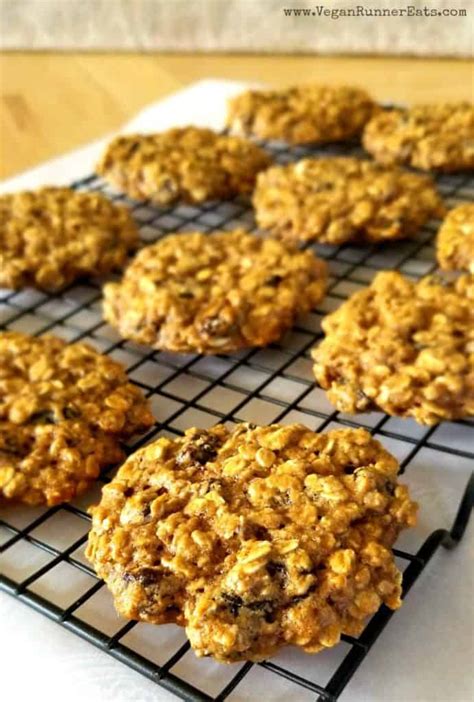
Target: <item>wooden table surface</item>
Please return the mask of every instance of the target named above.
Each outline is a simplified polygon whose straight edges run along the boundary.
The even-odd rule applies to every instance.
[[[117,128],[142,107],[199,79],[208,77],[260,81],[279,86],[305,81],[352,83],[366,87],[377,99],[406,102],[465,99],[473,100],[474,91],[473,63],[467,60],[391,58],[252,55],[196,55],[41,53],[12,52],[0,54],[0,179],[18,173],[44,160],[72,149]]]

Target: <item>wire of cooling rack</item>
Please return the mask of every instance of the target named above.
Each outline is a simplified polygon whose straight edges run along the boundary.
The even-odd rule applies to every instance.
[[[35,291],[0,291],[0,327],[39,334],[50,331],[70,341],[84,340],[125,364],[130,377],[149,396],[158,421],[154,428],[127,447],[132,451],[162,432],[177,435],[190,425],[208,425],[218,422],[257,421],[261,423],[285,421],[312,421],[319,432],[334,423],[352,427],[366,426],[373,434],[404,443],[408,448],[401,462],[402,473],[422,448],[474,461],[473,442],[447,442],[435,427],[408,426],[377,412],[367,418],[346,416],[330,408],[312,378],[308,351],[321,336],[319,319],[354,291],[367,284],[378,269],[391,268],[416,277],[432,271],[436,266],[432,246],[436,225],[430,224],[413,240],[384,246],[334,247],[316,245],[311,247],[330,264],[331,277],[327,296],[315,312],[302,319],[282,341],[265,350],[255,349],[224,357],[177,356],[153,351],[119,339],[99,316],[100,284],[97,280],[71,286],[61,294],[48,295]],[[42,510],[20,524],[0,510],[0,554],[26,543],[46,560],[26,573],[0,576],[0,587],[184,700],[223,700],[228,698],[254,668],[280,677],[313,693],[320,702],[333,702],[339,697],[394,613],[383,605],[358,638],[341,637],[349,650],[326,682],[317,682],[271,660],[258,664],[244,663],[215,694],[209,694],[174,671],[190,648],[188,642],[180,645],[160,664],[127,645],[127,637],[138,624],[129,621],[111,635],[81,618],[80,611],[104,586],[80,555],[86,541],[89,518],[81,502]],[[94,175],[72,185],[80,190],[102,190],[112,198],[128,204],[140,226],[144,245],[170,232],[189,230],[231,229],[235,226],[254,226],[249,204],[237,198],[224,203],[214,202],[198,207],[185,205],[159,210],[148,203],[136,203],[113,193]],[[451,531],[439,528],[428,537],[416,553],[394,549],[395,556],[406,565],[403,576],[404,597],[440,547],[452,548],[462,539],[474,502],[474,475],[467,486]],[[34,590],[36,583],[65,563],[93,583],[65,606]],[[357,145],[332,145],[320,148],[292,147],[274,142],[264,145],[280,164],[310,155],[365,155]],[[60,514],[73,516],[84,524],[84,532],[65,547],[36,534]],[[474,173],[437,177],[439,192],[453,204],[474,199]],[[453,423],[474,439],[474,424],[468,420]],[[100,481],[111,479],[107,473]]]

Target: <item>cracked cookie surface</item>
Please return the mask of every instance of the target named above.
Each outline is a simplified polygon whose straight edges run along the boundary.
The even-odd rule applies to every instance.
[[[326,338],[312,351],[316,379],[339,411],[353,413],[379,409],[390,415],[413,418],[421,424],[433,425],[443,420],[459,419],[474,414],[474,276],[464,275],[452,284],[438,276],[429,276],[416,283],[395,272],[380,272],[369,287],[358,292],[321,322]]]
[[[347,140],[358,136],[366,123],[377,109],[375,103],[364,90],[347,86],[330,86],[309,84],[296,86],[284,90],[248,91],[231,99],[228,105],[227,124],[234,133],[244,135],[251,135],[264,139],[282,140],[293,144],[318,143]]]
[[[419,105],[404,110],[398,109],[385,111],[373,117],[364,130],[363,143],[366,150],[379,162],[385,164],[403,164],[424,170],[450,172],[474,168],[474,106],[467,101],[455,103]]]
[[[309,311],[323,296],[326,286],[327,266],[311,252],[292,251],[276,240],[264,239],[241,230],[229,232],[171,234],[141,251],[128,268],[120,282],[107,284],[104,289],[104,317],[125,338],[162,350],[211,354],[226,353],[253,346],[264,346],[280,338],[292,325],[297,315]]]
[[[322,243],[338,245],[349,241],[372,242],[382,242],[412,236],[430,218],[444,214],[444,207],[432,180],[427,176],[407,172],[395,167],[385,167],[371,162],[349,157],[304,159],[294,164],[272,167],[258,176],[253,201],[259,226],[281,239],[294,242],[316,240]]]
[[[119,441],[152,426],[153,420],[148,404],[140,390],[129,382],[122,366],[83,343],[66,344],[63,340],[49,336],[36,338],[15,332],[0,332],[0,497],[33,505],[40,504],[52,505],[71,500],[90,486],[103,468],[123,460],[124,454]]]
[[[437,250],[437,259],[441,268],[447,270],[466,270],[474,274],[474,204],[470,203],[456,207],[449,212],[438,233],[436,242]]]
[[[158,134],[119,136],[110,143],[97,167],[96,171],[120,191],[137,200],[150,200],[157,205],[166,206],[181,201],[197,203],[215,199],[225,199],[237,195],[248,195],[252,191],[257,173],[271,164],[271,158],[265,151],[249,141],[239,137],[222,135],[205,128],[188,127],[172,129]]]
[[[192,647],[199,656],[212,656],[222,662],[265,659],[284,645],[296,645],[311,653],[337,644],[341,634],[359,635],[366,619],[383,603],[394,609],[400,606],[401,574],[396,568],[391,547],[402,529],[416,522],[416,504],[410,500],[406,486],[397,483],[398,463],[366,430],[344,429],[318,434],[301,425],[257,427],[243,423],[230,430],[221,424],[206,431],[191,429],[175,441],[164,437],[132,454],[109,485],[104,486],[100,504],[92,509],[93,519],[86,555],[112,591],[116,608],[123,616],[157,624],[172,622],[185,626]]]
[[[80,277],[102,275],[123,266],[130,250],[138,245],[138,231],[130,214],[126,208],[115,204],[99,193],[77,192],[65,187],[46,187],[35,191],[28,191],[0,196],[0,286],[17,289],[28,286],[32,286],[49,291],[58,291]]]

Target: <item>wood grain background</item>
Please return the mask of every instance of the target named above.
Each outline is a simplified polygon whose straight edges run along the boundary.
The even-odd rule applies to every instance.
[[[13,175],[46,159],[70,150],[119,127],[142,107],[199,79],[209,77],[265,82],[280,86],[300,81],[352,82],[366,87],[377,99],[405,102],[464,99],[473,99],[473,64],[469,61],[386,58],[251,55],[225,56],[132,54],[4,53],[0,58],[0,178]]]

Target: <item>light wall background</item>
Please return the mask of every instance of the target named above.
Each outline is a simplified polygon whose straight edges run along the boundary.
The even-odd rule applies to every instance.
[[[11,49],[107,50],[261,52],[343,54],[375,54],[472,57],[474,50],[474,0],[0,0],[0,48]],[[291,17],[284,14],[283,9],[314,9],[318,7],[329,10],[338,10],[362,6],[368,9],[427,8],[442,14],[431,17],[341,17],[337,19],[322,15]],[[466,9],[467,17],[443,16],[443,11]]]

